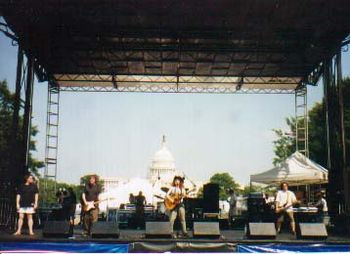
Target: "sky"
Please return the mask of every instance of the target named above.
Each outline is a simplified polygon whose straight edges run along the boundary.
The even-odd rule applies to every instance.
[[[294,95],[222,94],[154,94],[132,93],[84,93],[62,92],[60,99],[60,115],[58,161],[58,181],[78,184],[81,176],[90,173],[96,173],[102,176],[111,176],[124,178],[139,177],[146,177],[154,153],[159,149],[162,135],[166,135],[168,147],[174,157],[177,168],[194,181],[207,181],[214,173],[228,172],[241,184],[248,184],[250,175],[270,169],[274,155],[273,151],[274,129],[288,130],[284,119],[294,115]],[[33,125],[37,126],[39,133],[35,138],[38,147],[33,157],[44,161],[45,149],[47,91],[47,82],[39,83],[35,80],[34,89],[33,114]],[[11,45],[11,41],[0,32],[0,80],[6,79],[14,92],[17,54],[17,47]],[[308,87],[308,108],[312,107],[315,103],[322,100],[323,91],[322,84],[315,87]],[[350,76],[350,52],[343,52],[343,76]]]

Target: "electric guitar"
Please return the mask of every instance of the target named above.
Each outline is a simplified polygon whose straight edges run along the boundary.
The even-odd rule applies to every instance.
[[[164,203],[167,210],[171,210],[175,209],[177,205],[181,203],[181,199],[185,196],[184,195],[176,193],[174,194],[172,194],[170,198],[167,195],[164,199]],[[193,190],[186,191],[186,195],[187,195],[191,192],[195,191],[197,189],[191,189]]]
[[[86,201],[85,205],[84,203],[83,206],[83,211],[85,212],[89,212],[91,210],[96,209],[96,205],[104,201],[109,200],[113,200],[116,198],[106,198],[101,200],[95,201]]]
[[[300,203],[300,201],[296,201],[288,205],[287,204],[287,203],[280,207],[278,207],[276,206],[275,212],[277,213],[281,213],[285,211],[289,208],[296,204]]]

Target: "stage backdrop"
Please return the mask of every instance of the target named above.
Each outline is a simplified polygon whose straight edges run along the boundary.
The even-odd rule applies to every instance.
[[[73,252],[76,253],[128,253],[128,244],[105,244],[88,242],[80,243],[58,242],[6,242],[4,243],[0,243],[0,253],[13,253],[17,252],[34,253],[48,253],[52,252],[69,253]]]
[[[319,244],[272,244],[250,245],[237,245],[237,252],[246,252],[254,253],[258,252],[262,253],[267,252],[274,252],[272,253],[281,252],[289,252],[291,253],[296,252],[300,253],[303,252],[307,252],[308,254],[313,253],[332,252],[350,252],[350,245],[334,245],[318,243]]]

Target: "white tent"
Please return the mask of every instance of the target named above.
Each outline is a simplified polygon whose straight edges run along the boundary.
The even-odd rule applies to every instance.
[[[251,175],[250,180],[251,182],[260,183],[271,185],[277,185],[284,181],[288,182],[289,185],[321,184],[328,182],[328,170],[316,163],[312,161],[299,152],[295,152],[284,161],[281,165],[259,174]]]

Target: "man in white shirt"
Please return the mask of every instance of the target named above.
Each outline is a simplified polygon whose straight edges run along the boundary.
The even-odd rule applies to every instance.
[[[317,207],[318,211],[318,221],[322,223],[326,224],[326,222],[325,218],[328,214],[328,210],[327,201],[326,201],[322,192],[320,192],[317,194],[318,200],[315,205]]]
[[[282,189],[277,192],[275,203],[276,202],[277,224],[277,231],[280,232],[282,224],[286,215],[289,217],[291,230],[294,235],[295,233],[295,223],[293,211],[293,204],[298,203],[295,194],[291,191],[288,190],[288,183],[284,182],[281,184],[281,188]]]
[[[231,189],[230,188],[229,193],[230,196],[228,201],[230,206],[229,211],[229,225],[232,226],[234,216],[238,215],[237,214],[237,208],[236,210],[237,201],[237,197],[233,189]]]

